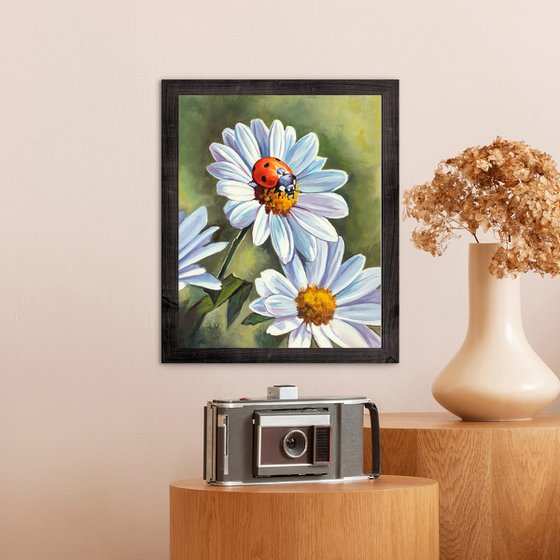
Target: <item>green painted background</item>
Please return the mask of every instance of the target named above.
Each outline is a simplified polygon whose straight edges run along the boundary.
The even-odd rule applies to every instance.
[[[216,194],[216,179],[207,173],[206,167],[214,161],[209,151],[211,142],[222,142],[222,130],[239,122],[249,125],[251,119],[260,118],[269,126],[274,119],[280,119],[285,126],[292,125],[296,130],[298,139],[310,132],[315,132],[319,139],[319,156],[328,158],[324,169],[341,169],[348,173],[349,179],[346,185],[337,191],[349,204],[348,218],[330,220],[345,241],[346,247],[344,260],[357,253],[366,255],[366,267],[380,266],[381,205],[381,96],[345,96],[341,95],[297,96],[288,95],[194,96],[179,97],[179,209],[188,214],[203,204],[208,208],[208,226],[217,225],[221,228],[214,237],[214,241],[231,241],[239,230],[231,227],[224,214],[223,207],[227,199]],[[245,326],[240,323],[250,312],[246,305],[258,296],[254,288],[236,322],[226,329],[226,305],[208,313],[199,330],[193,335],[185,329],[180,333],[180,344],[185,347],[283,347],[287,341],[265,334],[269,322],[254,326]],[[238,249],[228,271],[251,282],[266,268],[281,270],[279,261],[268,240],[262,247],[254,247],[249,233]],[[201,289],[187,286],[180,293],[180,314],[201,296]],[[211,273],[216,274],[225,255],[225,251],[202,261],[202,265]]]

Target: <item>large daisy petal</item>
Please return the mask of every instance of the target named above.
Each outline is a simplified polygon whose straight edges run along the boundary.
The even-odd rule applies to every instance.
[[[241,205],[244,201],[238,201],[228,200],[224,205],[224,212],[229,221],[230,216],[234,209]]]
[[[272,269],[268,269],[260,273],[261,277],[267,289],[269,290],[271,294],[282,294],[294,298],[297,296],[298,290],[281,274],[277,271]]]
[[[280,317],[297,316],[297,310],[294,298],[283,295],[271,295],[264,302],[265,306],[269,313],[275,316]]]
[[[364,325],[359,324],[355,324],[354,327],[359,330],[359,331],[366,342],[367,347],[374,348],[380,348],[382,345],[382,341],[380,336],[376,332]]]
[[[300,259],[297,255],[294,255],[293,259],[282,267],[287,277],[298,290],[307,287],[308,282],[305,270],[303,265]]]
[[[314,260],[317,255],[317,239],[301,227],[289,213],[286,218],[293,234],[295,249],[307,260]]]
[[[311,173],[303,177],[298,177],[298,186],[302,193],[323,193],[335,191],[342,187],[348,181],[348,176],[346,172],[338,170],[323,170]]]
[[[186,266],[193,263],[197,262],[207,257],[223,250],[228,244],[228,242],[216,242],[197,248],[189,253],[181,262],[181,266]]]
[[[272,317],[273,314],[269,312],[264,304],[266,297],[261,297],[257,299],[252,301],[249,305],[250,310],[256,313],[264,316],[268,316]]]
[[[317,256],[313,261],[309,261],[304,264],[306,270],[306,274],[310,285],[320,285],[321,281],[324,276],[327,264],[328,252],[328,247],[327,243],[321,240],[317,240]]]
[[[289,318],[283,317],[276,320],[273,324],[268,327],[266,332],[271,335],[276,336],[282,335],[295,330],[302,324],[302,320],[296,317],[291,317]]]
[[[333,242],[338,239],[338,235],[335,229],[329,221],[321,216],[318,216],[296,205],[290,210],[291,214],[300,226],[308,232],[320,239]]]
[[[179,245],[183,246],[191,241],[197,236],[207,223],[207,210],[205,206],[201,206],[194,211],[187,217],[183,212],[179,212]]]
[[[220,228],[217,226],[212,226],[197,236],[193,238],[190,242],[181,248],[178,255],[179,260],[179,264],[181,264],[181,260],[186,256],[192,251],[210,242],[213,235]]]
[[[220,162],[225,161],[236,164],[241,170],[246,170],[246,165],[245,163],[234,149],[225,145],[217,143],[212,143],[209,149],[216,162]]]
[[[381,306],[377,304],[367,303],[361,303],[337,307],[334,317],[350,322],[371,325],[375,325],[380,324],[381,318]]]
[[[251,130],[258,144],[261,156],[262,157],[267,157],[269,154],[269,145],[268,140],[269,134],[269,130],[265,123],[260,119],[252,119],[250,125]]]
[[[292,259],[294,252],[294,243],[292,233],[285,218],[273,214],[270,219],[271,238],[272,244],[282,263],[284,264],[288,262]]]
[[[230,162],[223,161],[210,164],[207,168],[207,171],[213,176],[218,179],[237,181],[243,183],[247,183],[251,181],[251,176],[246,169],[242,169],[237,165]]]
[[[337,305],[342,305],[366,299],[371,302],[380,302],[381,293],[378,289],[381,281],[381,271],[380,266],[363,270],[352,283],[338,293],[336,297],[337,301]]]
[[[357,327],[359,325],[351,325],[351,324],[339,319],[333,319],[326,325],[322,325],[321,328],[328,337],[339,346],[343,348],[351,348],[366,347],[367,344]]]
[[[262,278],[258,277],[259,278],[256,278],[254,282],[255,288],[257,292],[262,299],[263,299],[273,294],[272,290],[269,289]]]
[[[290,334],[288,345],[289,348],[309,348],[311,343],[311,333],[308,329],[306,324],[302,322],[300,326]]]
[[[326,260],[325,272],[320,280],[320,285],[323,287],[330,288],[331,284],[340,271],[341,264],[345,248],[345,244],[343,238],[339,237],[337,243],[328,243],[328,254]]]
[[[198,286],[203,288],[215,290],[220,290],[222,286],[221,282],[209,273],[205,273],[200,275],[189,278],[188,282],[189,284]]]
[[[365,263],[365,257],[359,254],[353,256],[344,263],[340,268],[338,273],[329,287],[333,294],[336,294],[348,286],[358,275],[362,270]]]
[[[285,140],[284,129],[283,125],[280,120],[275,120],[272,124],[270,129],[269,138],[269,154],[271,157],[275,157],[282,160],[284,159],[285,149]]]
[[[364,325],[356,323],[352,324],[339,319],[334,319],[327,325],[322,325],[321,330],[334,342],[339,346],[343,348],[361,348],[366,347],[373,348],[377,348],[381,347],[381,338],[371,329]]]
[[[229,215],[229,219],[232,225],[233,226],[239,229],[246,227],[251,224],[255,220],[258,211],[261,206],[259,202],[255,200],[245,202],[241,202],[238,206],[233,209]]]
[[[317,157],[299,174],[298,179],[302,179],[311,173],[321,170],[324,166],[328,158],[321,157]]]
[[[286,126],[285,131],[285,153],[287,153],[292,147],[295,144],[296,140],[296,133],[295,129],[291,126]]]
[[[268,238],[270,234],[270,214],[266,212],[266,209],[264,205],[262,205],[258,211],[254,224],[252,232],[253,242],[256,246],[262,245]]]
[[[288,152],[285,157],[286,161],[297,177],[300,172],[301,172],[314,160],[318,152],[319,142],[315,133],[309,133],[298,141]]]
[[[237,151],[237,145],[235,139],[235,135],[234,131],[230,128],[223,129],[222,136],[225,145]]]
[[[261,158],[259,147],[257,141],[250,128],[246,125],[242,123],[238,123],[235,127],[235,137],[239,153],[247,165],[250,170],[256,161]]]
[[[206,269],[198,265],[194,264],[187,264],[189,265],[184,265],[180,267],[178,272],[178,276],[180,280],[185,280],[193,276],[200,275],[206,272]]]
[[[298,206],[316,214],[322,216],[329,218],[342,218],[348,216],[349,211],[346,201],[339,195],[335,193],[305,193],[303,192],[299,194],[297,204]]]
[[[330,340],[324,333],[319,326],[312,324],[311,329],[312,335],[316,342],[319,348],[332,348],[332,344]]]
[[[217,193],[230,199],[230,200],[243,201],[253,200],[255,198],[254,189],[245,183],[243,183],[236,181],[226,180],[222,180],[217,183]]]

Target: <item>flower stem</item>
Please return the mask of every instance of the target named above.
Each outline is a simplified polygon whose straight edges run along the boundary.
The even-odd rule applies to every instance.
[[[476,243],[480,243],[480,242],[476,234],[476,231],[471,234],[473,235],[476,242]]]
[[[222,265],[218,274],[218,278],[221,279],[224,277],[228,267],[237,249],[247,232],[251,228],[248,226],[239,231],[237,235],[231,243],[229,247]]]

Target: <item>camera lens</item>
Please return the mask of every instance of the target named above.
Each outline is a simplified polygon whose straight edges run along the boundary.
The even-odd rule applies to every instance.
[[[296,446],[297,441],[295,437],[293,435],[287,438],[286,439],[286,446],[291,450],[293,450]]]
[[[307,451],[308,441],[306,434],[300,430],[290,430],[284,437],[282,443],[283,450],[286,455],[291,458],[299,458]]]

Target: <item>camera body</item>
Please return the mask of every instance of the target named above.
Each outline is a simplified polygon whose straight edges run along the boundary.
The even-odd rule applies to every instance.
[[[366,397],[341,397],[297,398],[297,388],[290,386],[276,386],[269,389],[267,399],[216,399],[208,402],[205,411],[204,477],[210,484],[231,485],[344,480],[379,476],[380,465],[379,450],[379,428],[377,407]],[[369,410],[372,424],[372,448],[373,472],[365,476],[363,470],[363,425],[364,407]]]

